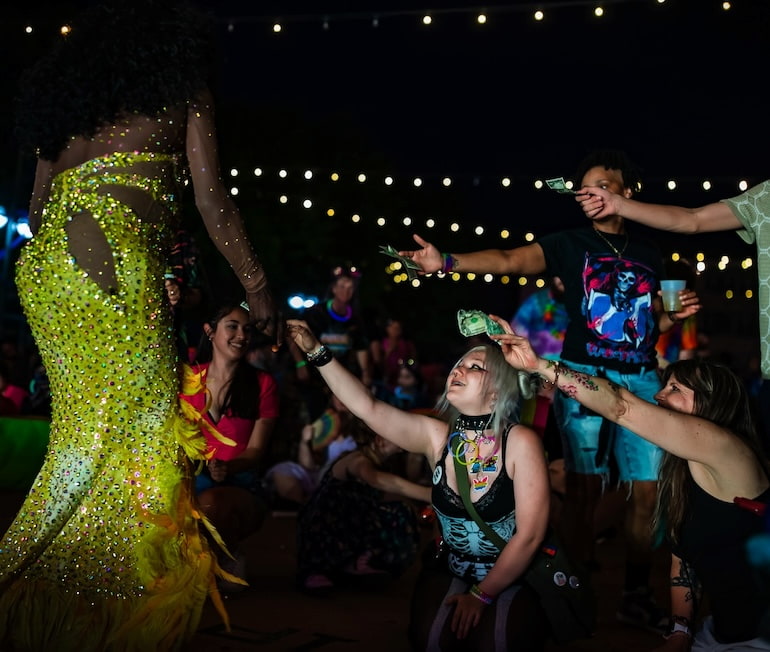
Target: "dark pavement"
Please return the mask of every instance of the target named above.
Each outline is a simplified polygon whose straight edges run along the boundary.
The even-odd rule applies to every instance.
[[[417,570],[416,566],[397,580],[378,587],[346,586],[323,598],[305,595],[294,587],[295,516],[290,513],[274,512],[269,515],[262,528],[247,541],[249,588],[239,593],[227,595],[225,602],[231,621],[231,633],[225,632],[219,615],[210,603],[205,607],[198,634],[185,651],[190,652],[296,652],[314,650],[322,652],[400,652],[409,650],[406,635],[408,601]],[[605,652],[648,652],[662,640],[657,635],[617,623],[614,616],[616,605],[622,589],[623,565],[622,535],[618,535],[598,545],[597,559],[602,567],[592,576],[599,599],[599,624],[595,637],[567,645],[549,645],[547,652],[574,650]],[[661,604],[667,604],[668,554],[662,550],[656,554],[653,577],[656,596]],[[22,496],[19,492],[0,492],[0,524],[4,530],[19,507]],[[432,534],[426,529],[426,542]]]

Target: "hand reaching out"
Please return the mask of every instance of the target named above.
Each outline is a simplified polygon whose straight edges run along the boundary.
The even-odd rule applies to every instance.
[[[498,316],[489,314],[489,317],[505,330],[505,334],[495,335],[490,335],[490,338],[496,341],[500,346],[506,360],[510,365],[516,369],[533,373],[537,371],[539,358],[532,348],[531,344],[527,338],[515,335],[509,323]]]
[[[425,274],[437,272],[441,270],[443,266],[443,258],[440,252],[435,246],[423,239],[418,235],[414,233],[413,238],[421,248],[420,250],[406,251],[398,251],[399,255],[403,256],[412,260],[421,267],[419,274]]]
[[[291,337],[294,342],[301,351],[306,354],[313,351],[319,347],[320,343],[313,333],[310,330],[306,322],[301,320],[289,319],[286,323],[288,337]]]

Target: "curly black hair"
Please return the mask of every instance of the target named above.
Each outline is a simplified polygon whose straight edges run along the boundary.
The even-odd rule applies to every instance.
[[[640,169],[629,157],[624,151],[615,149],[599,149],[591,152],[578,164],[574,179],[579,185],[587,172],[594,167],[601,166],[608,170],[619,170],[623,176],[624,187],[629,188],[635,193],[639,192],[642,186]]]
[[[51,51],[22,75],[17,100],[16,136],[23,148],[47,160],[56,160],[70,138],[74,136],[92,137],[100,127],[123,115],[133,113],[153,116],[196,97],[207,85],[213,58],[213,22],[206,14],[190,5],[164,0],[109,0],[87,10],[71,23],[71,32],[57,41]]]

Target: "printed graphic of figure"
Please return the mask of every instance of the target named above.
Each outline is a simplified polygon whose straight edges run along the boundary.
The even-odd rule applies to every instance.
[[[589,325],[602,339],[614,342],[626,342],[638,347],[649,334],[652,299],[651,293],[640,289],[636,271],[621,261],[605,279],[601,286],[589,289],[588,293],[587,314]]]

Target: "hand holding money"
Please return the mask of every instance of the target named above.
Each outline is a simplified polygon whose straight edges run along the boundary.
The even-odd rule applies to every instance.
[[[414,280],[417,276],[417,271],[421,271],[421,267],[411,259],[401,255],[391,245],[380,245],[379,249],[380,253],[390,256],[401,262],[402,268],[406,271],[409,281]]]
[[[472,310],[468,311],[460,309],[457,314],[458,327],[462,335],[469,337],[483,333],[490,335],[505,333],[504,329],[483,312],[478,310]]]

